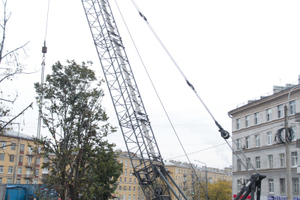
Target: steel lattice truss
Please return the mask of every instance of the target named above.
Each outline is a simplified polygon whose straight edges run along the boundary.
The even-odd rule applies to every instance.
[[[166,177],[170,177],[164,167],[163,161],[156,141],[143,103],[129,62],[108,1],[106,0],[82,0],[83,5],[85,12],[100,61],[113,103],[119,123],[134,171],[134,174],[137,178],[147,199],[170,199],[162,195],[170,196],[170,186]],[[133,160],[140,159],[138,165],[133,165]],[[175,192],[171,189],[173,193]]]

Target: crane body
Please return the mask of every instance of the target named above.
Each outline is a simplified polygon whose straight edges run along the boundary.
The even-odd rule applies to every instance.
[[[87,19],[102,68],[109,91],[117,117],[134,173],[140,185],[147,200],[171,200],[171,192],[179,200],[179,196],[171,186],[171,182],[176,187],[182,197],[187,199],[184,194],[169,174],[166,169],[161,155],[144,105],[135,79],[121,38],[110,6],[108,0],[82,0],[82,2]],[[139,163],[135,166],[132,159],[138,159]]]

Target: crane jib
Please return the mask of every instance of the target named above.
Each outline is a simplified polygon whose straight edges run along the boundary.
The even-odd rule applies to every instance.
[[[162,200],[171,200],[171,193],[179,200],[178,194],[173,189],[169,181],[174,185],[184,199],[187,199],[185,195],[172,179],[165,167],[149,120],[138,88],[130,65],[117,27],[108,0],[82,0],[82,2],[87,19],[104,75],[115,110],[126,147],[133,167],[134,173],[144,193],[147,200],[153,199]],[[133,159],[139,159],[139,165],[133,165]]]

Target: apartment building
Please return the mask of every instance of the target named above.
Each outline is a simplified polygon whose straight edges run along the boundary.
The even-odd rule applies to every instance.
[[[41,163],[42,163],[41,159],[36,157],[35,153],[33,152],[33,148],[28,146],[29,145],[34,146],[33,138],[25,134],[16,132],[17,131],[10,130],[0,137],[0,183],[5,183],[28,184],[42,184],[42,174]]]
[[[228,113],[232,118],[232,138],[237,145],[234,145],[233,162],[233,182],[232,187],[233,195],[237,194],[245,183],[253,173],[258,172],[259,174],[266,175],[266,178],[262,180],[261,195],[261,200],[285,199],[287,196],[287,170],[291,170],[293,199],[300,199],[299,182],[299,174],[297,174],[297,167],[299,163],[298,159],[299,155],[299,150],[296,145],[297,141],[300,137],[300,85],[294,85],[288,84],[284,87],[274,86],[272,95],[262,96],[258,99],[252,100]],[[283,129],[285,125],[285,119],[284,108],[286,104],[288,111],[288,115],[287,119],[290,130],[291,138],[289,145],[290,152],[287,156],[284,142],[285,138],[285,132]],[[286,168],[286,158],[290,157],[290,169]],[[242,150],[245,156],[242,156]]]
[[[117,150],[119,151],[119,156],[118,161],[123,164],[123,172],[118,181],[118,185],[114,196],[118,197],[118,199],[127,200],[146,200],[146,199],[140,186],[137,179],[133,174],[133,170],[130,159],[127,152],[122,152],[121,150]],[[139,161],[137,158],[135,161],[134,159],[134,165],[137,165]]]
[[[119,150],[119,156],[118,161],[123,164],[123,172],[118,181],[118,185],[115,193],[113,196],[121,200],[146,200],[142,190],[139,185],[138,181],[133,174],[133,169],[131,165],[130,159],[127,152],[123,152]],[[194,184],[197,183],[195,174],[192,172],[193,170],[191,166],[187,163],[183,163],[178,161],[170,160],[172,161],[165,162],[166,169],[170,174],[172,178],[184,193],[188,199],[192,199],[192,195]],[[231,170],[231,166],[225,170],[221,170],[214,168],[210,168],[198,167],[194,164],[193,167],[196,171],[197,175],[201,182],[205,183],[206,171],[207,173],[208,181],[212,183],[221,180],[232,181]],[[171,182],[172,189],[173,188],[178,196],[181,198],[183,197]],[[139,161],[138,159],[134,159],[132,164],[137,165]],[[175,197],[172,193],[170,198],[175,199]]]

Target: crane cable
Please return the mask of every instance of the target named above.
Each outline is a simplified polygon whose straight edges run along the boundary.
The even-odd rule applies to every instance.
[[[45,84],[44,83],[44,77],[45,63],[45,55],[47,52],[46,42],[48,27],[49,10],[50,6],[50,0],[48,0],[47,12],[46,19],[45,35],[44,40],[44,46],[42,48],[43,57],[42,58],[41,69],[41,85]],[[38,121],[37,134],[37,138],[40,138],[41,132],[41,122],[42,118],[41,117],[42,111],[42,107],[40,104],[39,108]]]
[[[126,24],[125,19],[124,19],[120,9],[119,8],[117,1],[115,0],[115,5],[116,3],[119,12],[127,30],[129,34],[133,44],[136,50],[144,68],[154,90],[162,107],[171,126],[176,136],[178,141],[179,141],[180,145],[184,152],[185,158],[186,156],[189,162],[190,163],[191,163],[187,153],[181,141],[173,124],[169,116],[161,99],[151,78],[145,65],[137,48],[133,39],[131,35],[128,27]],[[195,174],[198,180],[200,180],[196,172]],[[200,182],[200,185],[204,191],[204,188],[202,184]],[[194,166],[191,165],[191,166],[194,172],[195,171]],[[146,19],[145,16],[141,15],[141,11],[140,14],[144,19]],[[133,2],[135,5],[137,7],[135,3]]]
[[[131,1],[137,10],[140,16],[141,16],[148,26],[153,34],[167,54],[171,60],[185,80],[188,85],[194,92],[198,99],[204,107],[214,121],[216,125],[219,129],[220,134],[221,132],[221,137],[225,140],[228,145],[232,150],[233,152],[237,157],[237,158],[241,160],[237,153],[236,152],[227,140],[227,139],[231,138],[233,144],[238,147],[238,151],[240,151],[242,155],[247,161],[248,164],[251,165],[252,168],[257,174],[258,172],[251,162],[249,162],[246,156],[237,144],[231,137],[228,131],[225,130],[217,121],[206,105],[197,92],[193,85],[189,82],[187,78],[179,66],[166,47],[160,39],[148,21],[146,17],[141,11],[137,5],[134,1],[135,0],[131,0]],[[250,173],[248,169],[244,163],[241,163],[246,169],[248,171],[249,175]],[[187,159],[189,160],[189,159],[186,154]],[[182,145],[183,150],[185,151],[183,147]],[[179,140],[178,136],[177,137]]]

